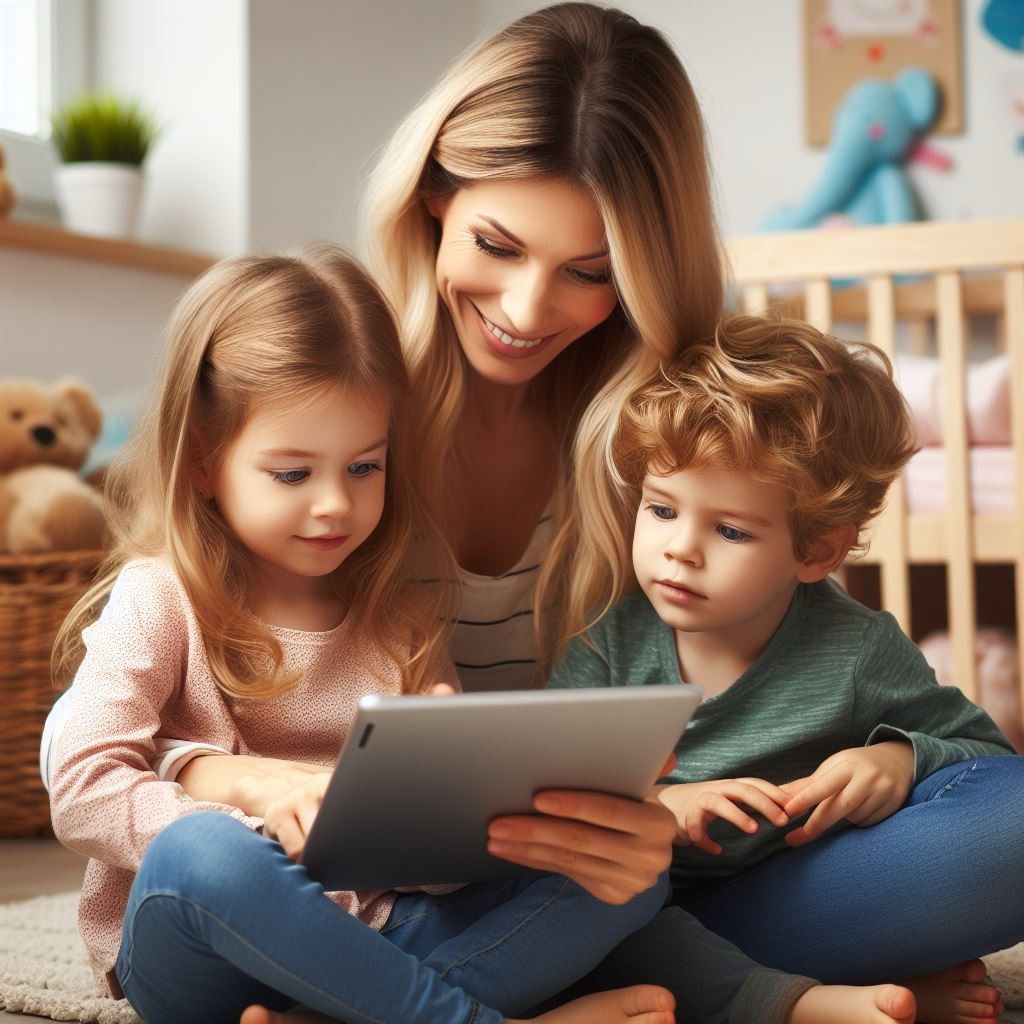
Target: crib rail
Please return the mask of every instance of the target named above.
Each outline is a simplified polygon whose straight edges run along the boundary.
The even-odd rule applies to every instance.
[[[819,232],[802,232],[734,238],[727,246],[726,259],[744,309],[753,313],[772,309],[807,320],[823,331],[832,331],[835,323],[865,323],[867,337],[892,357],[897,346],[898,325],[903,325],[904,344],[914,351],[925,350],[934,324],[935,349],[942,368],[944,443],[948,486],[946,512],[942,517],[910,515],[902,479],[893,488],[886,508],[872,529],[870,549],[863,562],[880,566],[882,603],[909,633],[911,618],[910,565],[942,563],[947,575],[947,616],[956,677],[963,692],[977,701],[975,563],[988,561],[1014,566],[1015,614],[1021,681],[1024,689],[1024,219],[995,221],[928,223]],[[965,383],[968,354],[967,318],[979,314],[996,315],[1000,342],[1011,356],[1011,416],[1016,482],[1016,514],[1008,518],[972,514]],[[860,283],[836,289],[833,279],[852,279]]]

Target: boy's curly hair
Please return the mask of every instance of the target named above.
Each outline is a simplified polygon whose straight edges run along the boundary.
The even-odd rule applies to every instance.
[[[714,463],[747,472],[763,481],[782,485],[791,493],[790,520],[795,555],[804,559],[814,541],[836,527],[852,523],[859,533],[855,551],[866,549],[860,531],[882,508],[887,489],[917,448],[908,408],[893,379],[890,360],[871,344],[848,345],[799,321],[735,315],[720,322],[713,341],[688,348],[673,364],[662,367],[661,378],[634,392],[624,407],[613,452],[615,464],[628,488],[638,495],[646,471],[661,475]]]

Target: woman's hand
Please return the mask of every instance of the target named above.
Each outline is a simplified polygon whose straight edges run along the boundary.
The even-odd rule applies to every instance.
[[[205,754],[191,759],[178,774],[176,780],[186,793],[195,800],[225,803],[240,809],[249,816],[264,817],[267,806],[271,801],[308,780],[310,776],[324,772],[324,767],[300,762],[246,755],[223,755]]]
[[[823,761],[813,775],[787,783],[780,787],[791,796],[784,809],[791,818],[816,807],[805,823],[787,834],[786,841],[793,846],[803,845],[816,839],[835,823],[845,818],[859,827],[870,826],[888,817],[903,805],[913,783],[915,767],[914,751],[910,741],[896,740],[840,751]]]
[[[714,818],[722,818],[748,834],[757,831],[758,824],[743,808],[744,806],[758,812],[775,825],[781,827],[790,820],[783,809],[793,795],[765,780],[749,777],[668,785],[660,788],[659,798],[673,813],[678,825],[677,845],[693,845],[710,854],[720,854],[723,847],[708,836],[707,827]]]
[[[493,819],[489,827],[488,849],[493,855],[531,868],[565,875],[606,903],[621,904],[653,885],[669,864],[676,825],[673,815],[652,795],[643,803],[607,794],[577,791],[544,791],[535,795],[534,806],[540,816],[505,816]],[[667,774],[676,765],[674,756],[666,764],[661,774]]]
[[[322,770],[269,802],[264,815],[264,835],[279,842],[291,859],[297,861],[302,853],[308,833],[318,812],[332,774]]]

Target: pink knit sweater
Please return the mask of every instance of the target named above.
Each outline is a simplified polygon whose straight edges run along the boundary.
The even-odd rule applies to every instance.
[[[401,686],[399,669],[385,653],[355,636],[344,622],[331,631],[310,633],[274,627],[287,667],[301,672],[301,683],[288,693],[266,701],[228,698],[214,683],[196,620],[175,570],[158,560],[140,560],[124,566],[100,619],[83,632],[87,652],[75,680],[69,722],[59,741],[51,794],[53,826],[60,841],[89,857],[79,909],[79,926],[94,968],[116,995],[121,995],[112,969],[119,950],[122,919],[132,881],[150,841],[170,820],[198,810],[211,809],[227,812],[254,829],[263,823],[226,804],[195,802],[174,782],[160,781],[151,769],[155,734],[212,743],[231,752],[334,765],[359,699],[368,693],[399,694]],[[373,928],[381,927],[391,910],[393,894],[378,891],[331,893],[330,898]]]

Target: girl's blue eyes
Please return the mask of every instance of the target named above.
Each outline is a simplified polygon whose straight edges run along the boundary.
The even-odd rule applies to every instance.
[[[676,517],[676,512],[672,509],[666,506],[652,504],[648,507],[656,519],[664,521],[673,521]]]
[[[516,256],[517,252],[513,249],[496,245],[477,232],[473,232],[474,243],[479,250],[496,259],[510,259]],[[604,285],[609,283],[611,279],[610,270],[596,271],[586,271],[573,267],[567,267],[567,272],[580,283],[588,285]]]
[[[269,470],[271,477],[277,482],[290,486],[298,485],[311,475],[311,470],[303,468],[281,471]],[[356,477],[363,477],[380,468],[379,464],[374,461],[366,461],[350,464],[346,469],[348,475]]]
[[[289,485],[294,485],[300,483],[309,476],[310,471],[306,469],[294,469],[285,471],[270,471],[270,474],[275,481]]]

